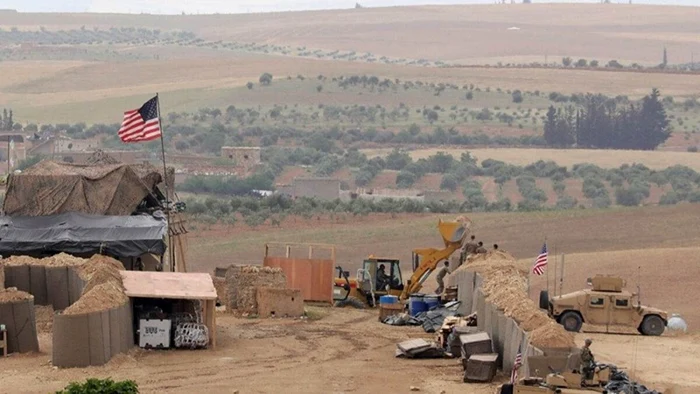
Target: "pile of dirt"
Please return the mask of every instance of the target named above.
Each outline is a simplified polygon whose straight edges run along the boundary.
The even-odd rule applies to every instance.
[[[38,265],[47,266],[79,266],[84,264],[86,260],[82,258],[73,256],[65,253],[60,253],[53,256],[42,258],[41,259],[28,256],[11,256],[3,260],[3,263],[8,266]]]
[[[539,348],[568,348],[575,347],[574,336],[573,334],[564,330],[562,326],[553,321],[550,320],[550,322],[537,328],[530,332],[529,340],[532,345]]]
[[[504,312],[504,315],[513,319],[517,322],[522,330],[533,333],[537,331],[539,343],[550,343],[546,347],[571,347],[575,345],[572,336],[557,324],[527,296],[527,278],[529,267],[525,266],[508,253],[499,251],[491,251],[471,257],[456,271],[465,270],[479,273],[483,280],[481,289],[488,301]]]
[[[128,298],[125,294],[122,286],[114,281],[109,281],[95,286],[85,293],[74,303],[63,311],[63,314],[70,315],[84,314],[99,311],[107,310],[119,307],[128,302]]]
[[[94,276],[99,274],[106,275],[111,275],[115,277],[121,282],[121,276],[118,272],[125,269],[121,262],[110,257],[101,255],[94,255],[83,264],[83,265],[78,268],[78,273],[81,278],[87,282],[91,281]]]
[[[257,314],[256,287],[287,288],[286,274],[279,268],[251,266],[231,266],[227,272],[226,277],[226,290],[227,296],[226,309],[230,312],[236,311],[242,313]]]
[[[11,287],[0,291],[0,303],[8,303],[27,300],[33,298],[33,296],[27,292],[21,291],[14,287]]]

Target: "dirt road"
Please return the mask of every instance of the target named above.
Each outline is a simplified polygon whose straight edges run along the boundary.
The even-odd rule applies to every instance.
[[[3,371],[0,375],[0,392],[6,393],[9,386],[13,393],[44,393],[61,389],[71,381],[82,380],[88,377],[111,377],[115,379],[133,379],[138,383],[142,393],[191,393],[195,391],[211,393],[231,393],[235,390],[245,393],[361,393],[377,392],[408,393],[411,386],[419,387],[423,393],[494,393],[495,385],[465,384],[461,382],[462,370],[457,360],[410,360],[394,358],[395,345],[398,341],[418,337],[431,338],[418,327],[389,327],[378,322],[376,312],[346,309],[314,308],[314,315],[323,316],[320,320],[238,319],[225,315],[218,316],[218,349],[213,351],[155,351],[133,350],[130,354],[118,356],[105,366],[80,369],[54,369],[50,364],[50,333],[40,334],[41,354],[14,356],[0,361]]]

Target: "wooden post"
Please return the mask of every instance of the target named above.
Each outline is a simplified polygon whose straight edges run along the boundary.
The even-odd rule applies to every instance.
[[[205,306],[206,312],[205,316],[206,321],[206,325],[209,331],[210,341],[210,347],[212,350],[216,349],[216,321],[215,316],[216,312],[215,305],[215,300],[206,300]]]

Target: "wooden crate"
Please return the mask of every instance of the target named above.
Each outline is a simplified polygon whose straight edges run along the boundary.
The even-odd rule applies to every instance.
[[[400,303],[394,304],[380,304],[379,309],[379,321],[383,321],[386,317],[402,313],[404,309],[404,305]]]

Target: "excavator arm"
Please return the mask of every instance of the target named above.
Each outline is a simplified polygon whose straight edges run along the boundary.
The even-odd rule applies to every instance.
[[[440,262],[447,259],[456,251],[460,249],[469,232],[471,221],[466,218],[461,218],[455,221],[451,221],[447,222],[439,221],[438,228],[443,240],[445,246],[443,249],[427,248],[417,249],[413,250],[414,256],[418,257],[419,265],[415,267],[412,275],[404,287],[400,299],[405,300],[412,294],[417,293],[421,289],[424,282],[437,267]]]

